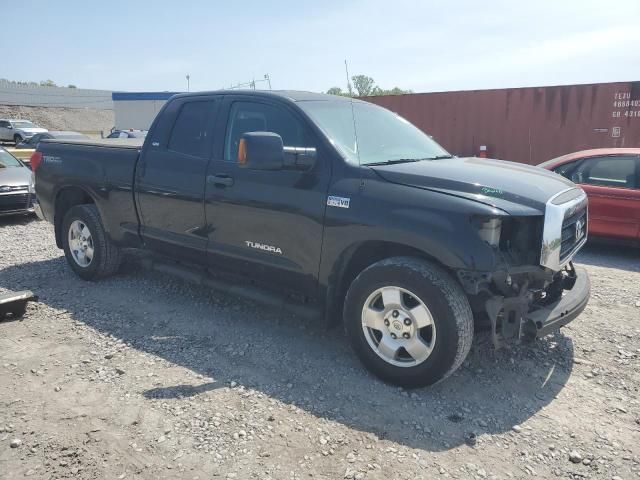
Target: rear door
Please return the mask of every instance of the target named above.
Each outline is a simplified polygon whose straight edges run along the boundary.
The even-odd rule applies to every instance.
[[[625,155],[617,156],[591,157],[584,160],[576,167],[571,176],[572,181],[581,185],[589,197],[589,231],[590,235],[614,238],[624,240],[636,240],[640,234],[640,185],[638,181],[640,168],[637,156]]]
[[[170,102],[159,117],[153,129],[153,137],[147,141],[136,172],[136,196],[141,219],[141,235],[149,248],[164,254],[200,262],[205,262],[207,238],[204,208],[205,176],[213,141],[212,134],[219,101],[210,97],[188,97]]]
[[[261,280],[277,286],[311,295],[315,293],[322,244],[326,198],[331,172],[330,157],[319,148],[318,139],[305,119],[290,105],[275,100],[233,95],[226,98],[220,121],[220,131],[226,134],[215,150],[215,158],[211,161],[207,174],[206,197],[206,215],[209,228],[208,259],[212,266]],[[292,170],[265,171],[240,168],[237,163],[238,144],[242,134],[251,131],[270,131],[280,135],[285,146],[318,148],[315,166],[308,171]]]

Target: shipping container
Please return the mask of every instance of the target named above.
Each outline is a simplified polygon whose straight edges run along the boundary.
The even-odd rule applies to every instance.
[[[578,150],[602,147],[640,147],[640,81],[594,84],[425,93],[368,97],[362,99],[385,107],[399,114],[430,135],[452,153],[461,156],[478,156],[485,145],[488,157],[535,164]]]
[[[120,130],[127,130],[131,129],[140,130],[148,130],[159,111],[169,98],[180,92],[113,92],[112,95],[115,117],[115,129]]]

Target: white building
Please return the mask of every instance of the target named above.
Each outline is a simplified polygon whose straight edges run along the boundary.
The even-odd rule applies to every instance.
[[[167,100],[172,96],[181,92],[113,92],[112,96],[115,119],[115,128],[119,130],[127,130],[131,129],[140,130],[148,130],[156,115]]]

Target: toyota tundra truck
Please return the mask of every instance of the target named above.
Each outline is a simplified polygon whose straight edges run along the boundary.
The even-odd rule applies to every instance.
[[[469,352],[476,323],[490,326],[495,345],[545,336],[575,319],[589,302],[590,282],[587,273],[571,261],[587,239],[588,204],[584,191],[561,176],[536,167],[498,160],[455,157],[406,120],[383,108],[360,100],[305,92],[218,91],[175,95],[161,109],[144,141],[44,140],[31,159],[40,216],[53,224],[57,246],[63,250],[69,265],[82,279],[93,280],[117,273],[125,247],[149,250],[154,263],[236,292],[263,292],[262,298],[306,312],[327,325],[343,324],[353,349],[364,365],[383,380],[410,388],[432,384],[455,372]]]

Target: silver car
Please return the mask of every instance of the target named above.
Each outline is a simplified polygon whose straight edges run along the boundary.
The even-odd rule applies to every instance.
[[[10,215],[27,214],[34,212],[34,206],[35,196],[32,173],[23,163],[0,146],[0,216]]]
[[[17,119],[0,119],[0,141],[7,142],[12,142],[16,145],[30,138],[36,134],[46,132],[49,130],[37,126],[30,121]]]

